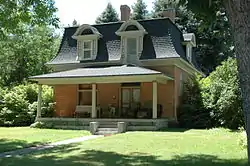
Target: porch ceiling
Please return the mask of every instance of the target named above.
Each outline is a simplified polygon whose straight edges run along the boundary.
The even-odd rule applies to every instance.
[[[153,70],[141,67],[135,66],[123,65],[125,66],[116,66],[96,68],[80,68],[72,70],[65,71],[35,76],[30,77],[30,79],[36,81],[40,84],[46,84],[50,85],[59,84],[72,84],[93,83],[111,83],[134,82],[148,82],[155,81],[163,83],[166,83],[168,79],[169,80],[173,80],[174,79],[158,71]]]

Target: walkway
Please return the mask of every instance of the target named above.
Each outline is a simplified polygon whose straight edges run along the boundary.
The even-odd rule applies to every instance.
[[[82,142],[87,140],[94,139],[100,137],[104,137],[101,135],[90,135],[92,136],[87,136],[71,139],[66,140],[53,143],[52,143],[45,145],[38,146],[26,148],[12,151],[1,153],[0,154],[0,158],[11,157],[23,155],[37,151],[48,149],[50,149],[58,146],[72,144],[70,143],[75,143]]]

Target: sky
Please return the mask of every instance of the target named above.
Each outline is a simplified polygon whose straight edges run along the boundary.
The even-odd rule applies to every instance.
[[[79,25],[80,24],[91,24],[95,23],[95,19],[100,15],[107,5],[108,2],[112,2],[111,3],[116,10],[119,15],[120,13],[120,5],[126,4],[127,5],[131,7],[136,1],[137,0],[55,0],[55,5],[58,9],[57,15],[59,18],[62,26],[66,26],[70,24],[70,26],[75,18]],[[149,11],[152,9],[152,4],[155,0],[145,0],[146,3]]]

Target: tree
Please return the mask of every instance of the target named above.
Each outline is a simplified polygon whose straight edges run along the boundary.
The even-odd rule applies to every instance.
[[[0,85],[4,86],[8,86],[12,84],[17,84],[21,83],[31,75],[36,75],[46,73],[50,70],[45,64],[55,56],[59,46],[59,36],[55,34],[54,29],[44,26],[38,27],[40,26],[31,27],[25,26],[17,28],[20,29],[26,33],[17,33],[10,36],[6,36],[4,40],[0,40],[0,47],[2,48],[0,51],[0,71],[1,69],[0,78]]]
[[[174,0],[156,0],[153,4],[153,10],[152,14],[154,18],[161,17],[162,17],[161,13],[165,10],[171,8],[175,8],[176,10],[179,6],[179,5],[178,1]]]
[[[203,102],[206,109],[209,110],[212,120],[213,127],[224,127],[232,129],[237,129],[240,127],[244,126],[243,114],[242,109],[242,100],[240,92],[238,75],[237,72],[237,66],[235,58],[230,58],[221,64],[223,65],[218,66],[215,71],[212,72],[208,77],[204,78],[200,81],[202,92]]]
[[[196,0],[188,0],[187,6],[192,10],[198,14],[196,15],[205,20],[213,20],[218,13],[226,13],[232,31],[237,61],[238,71],[239,75],[241,92],[243,99],[243,110],[244,114],[246,131],[247,135],[248,149],[248,161],[250,164],[250,64],[250,27],[249,29],[250,21],[249,17],[250,13],[250,0],[202,0],[204,1]],[[182,3],[186,3],[186,0],[182,0]]]
[[[198,78],[193,78],[189,79],[185,82],[184,87],[183,93],[180,101],[180,105],[178,108],[178,115],[177,113],[178,120],[180,127],[189,128],[209,128],[211,125],[210,119],[210,115],[209,111],[205,108],[203,104],[201,88],[199,82],[199,78],[197,77]]]
[[[119,21],[118,15],[116,11],[113,7],[111,3],[108,3],[107,7],[105,9],[101,14],[102,15],[98,16],[95,22],[98,24],[111,22],[115,22]]]
[[[72,26],[78,26],[79,25],[77,21],[74,19],[72,23]]]
[[[133,11],[132,15],[132,19],[137,20],[141,20],[146,19],[148,13],[147,8],[147,6],[145,2],[142,1],[144,0],[137,0],[136,2],[132,7]]]
[[[214,70],[215,70],[216,66],[220,65],[222,61],[223,61],[229,57],[234,55],[234,49],[232,49],[233,44],[232,43],[232,39],[231,32],[227,17],[223,14],[219,14],[214,18],[212,22],[207,21],[207,19],[201,19],[197,16],[198,14],[193,12],[184,5],[183,4],[173,0],[156,0],[153,7],[153,17],[162,17],[162,11],[166,10],[170,8],[175,8],[176,14],[175,23],[183,33],[195,33],[197,42],[197,47],[195,50],[196,55],[196,59],[198,63],[201,70],[206,74],[208,74]]]
[[[35,25],[52,25],[57,27],[58,25],[59,20],[56,16],[55,13],[57,10],[54,5],[54,1],[52,0],[10,0],[6,1],[4,0],[0,0],[1,7],[0,16],[0,27],[1,25],[0,33],[1,37],[2,35],[11,33],[11,34],[15,33],[18,29],[16,27],[21,24],[24,24],[32,26]]]

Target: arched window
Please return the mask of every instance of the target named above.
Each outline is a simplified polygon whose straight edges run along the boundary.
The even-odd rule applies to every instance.
[[[135,59],[135,57],[139,57],[137,59],[140,57],[143,49],[143,36],[148,33],[146,31],[140,23],[135,20],[129,20],[125,22],[121,25],[121,26],[116,33],[117,35],[121,36],[121,43],[122,57],[126,57],[123,59]]]
[[[78,28],[72,37],[72,38],[77,40],[77,50],[78,54],[77,59],[78,61],[89,60],[95,59],[97,55],[98,45],[98,39],[102,36],[96,28],[87,24],[83,24]]]

